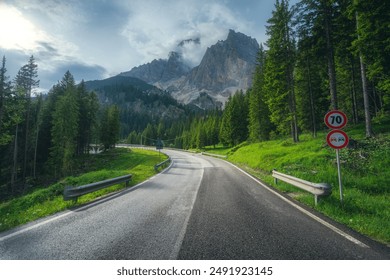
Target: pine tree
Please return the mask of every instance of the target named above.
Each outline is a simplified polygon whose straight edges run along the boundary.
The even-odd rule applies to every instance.
[[[248,139],[248,108],[249,104],[248,97],[244,95],[243,91],[238,91],[233,96],[229,98],[225,106],[225,109],[223,113],[220,130],[220,136],[221,142],[225,145],[236,145]]]
[[[77,97],[79,105],[79,129],[77,139],[77,154],[87,153],[97,126],[97,114],[99,109],[99,105],[97,97],[94,92],[88,92],[86,88],[84,80],[77,86]]]
[[[281,134],[290,131],[294,142],[299,141],[298,132],[298,125],[296,107],[296,101],[294,85],[294,81],[295,47],[293,39],[292,29],[291,25],[293,14],[289,7],[288,1],[284,0],[280,1],[277,0],[275,6],[272,16],[268,21],[267,32],[269,36],[267,43],[268,49],[264,76],[265,84],[264,88],[266,95],[267,102],[270,112],[270,118],[272,122]]]
[[[62,80],[61,83],[62,88],[65,89],[64,95],[60,96],[56,102],[52,120],[52,136],[51,159],[55,172],[55,176],[69,174],[72,172],[72,168],[77,147],[77,139],[79,120],[79,106],[77,98],[77,92],[73,76],[67,71]]]
[[[5,56],[3,56],[0,72],[0,159],[1,157],[0,166],[0,182],[10,182],[9,187],[9,193],[15,193],[14,185],[17,179],[17,174],[19,163],[18,157],[19,145],[18,136],[20,124],[23,120],[24,99],[20,92],[14,89],[7,75],[6,62]],[[0,196],[4,194],[1,193]]]
[[[249,138],[253,141],[263,141],[268,140],[270,135],[271,127],[269,116],[269,110],[266,101],[264,93],[264,78],[265,56],[265,52],[261,44],[260,47],[257,59],[257,64],[253,80],[253,85],[249,95],[249,124],[248,128],[249,132]]]
[[[19,71],[16,77],[15,82],[17,90],[23,92],[25,97],[25,105],[26,103],[25,112],[25,120],[23,128],[24,134],[24,145],[23,166],[22,170],[23,176],[23,180],[25,180],[27,173],[27,165],[31,157],[31,144],[30,139],[32,139],[31,134],[30,128],[31,104],[31,96],[34,89],[39,86],[38,74],[37,73],[38,66],[35,62],[35,57],[31,56],[27,64],[22,67]]]
[[[196,131],[196,143],[195,143],[197,148],[199,149],[203,149],[206,145],[207,141],[207,137],[205,129],[205,127],[202,122],[198,122],[197,128]]]
[[[8,76],[6,74],[7,71],[6,66],[6,59],[3,55],[2,64],[0,70],[0,146],[6,145],[12,141],[12,136],[13,132],[11,131],[14,126],[21,121],[20,110],[21,100],[16,97],[13,93],[11,83]]]
[[[103,145],[105,150],[115,147],[115,145],[119,139],[120,127],[120,115],[119,108],[113,104],[111,107],[105,108],[103,112],[103,116],[101,121],[100,140]],[[145,139],[149,139],[149,135],[144,135]],[[147,134],[149,133],[144,133]]]

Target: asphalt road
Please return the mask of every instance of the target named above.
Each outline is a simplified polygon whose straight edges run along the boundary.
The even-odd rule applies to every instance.
[[[390,249],[329,221],[325,221],[285,198],[261,185],[254,179],[230,164],[215,158],[175,151],[166,151],[173,160],[171,167],[166,171],[135,187],[79,208],[63,212],[4,233],[0,234],[0,259],[170,259],[390,259]]]

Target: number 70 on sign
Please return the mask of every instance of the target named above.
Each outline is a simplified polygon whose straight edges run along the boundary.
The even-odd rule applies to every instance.
[[[325,123],[329,128],[334,129],[340,129],[344,127],[347,123],[347,119],[346,115],[342,112],[337,110],[332,110],[326,114],[324,119]]]

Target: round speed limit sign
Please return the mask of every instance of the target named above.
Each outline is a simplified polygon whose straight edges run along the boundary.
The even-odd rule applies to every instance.
[[[324,119],[326,126],[332,129],[340,129],[344,127],[347,123],[347,119],[346,115],[342,112],[337,110],[332,110],[326,114]]]

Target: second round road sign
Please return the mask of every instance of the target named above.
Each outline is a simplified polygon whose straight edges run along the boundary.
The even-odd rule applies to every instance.
[[[348,145],[349,139],[347,135],[344,131],[340,130],[333,130],[327,134],[327,142],[329,146],[335,149],[340,149],[344,148]]]

